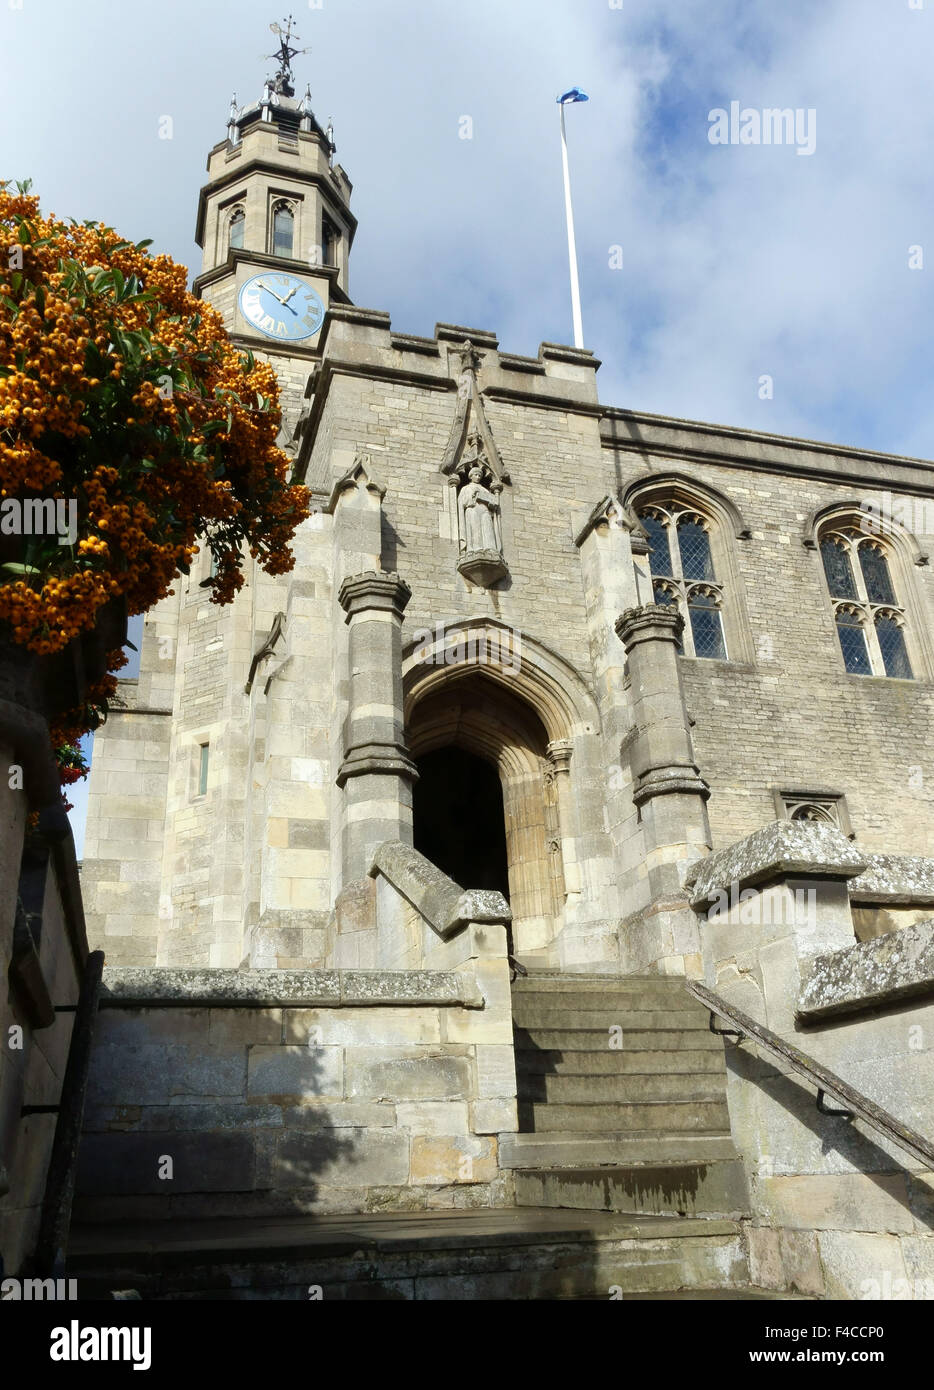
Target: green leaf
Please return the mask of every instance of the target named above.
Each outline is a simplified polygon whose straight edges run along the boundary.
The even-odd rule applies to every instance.
[[[153,239],[145,239],[135,244],[135,248],[137,251],[141,251],[153,244]]]
[[[0,569],[13,573],[21,575],[37,575],[41,572],[34,567],[17,562],[9,561],[0,564]]]

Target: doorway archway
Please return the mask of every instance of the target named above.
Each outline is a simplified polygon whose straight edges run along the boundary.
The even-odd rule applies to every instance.
[[[513,913],[513,940],[517,954],[545,951],[553,938],[563,903],[560,844],[554,787],[546,778],[548,737],[537,715],[526,703],[474,669],[459,672],[416,703],[410,713],[405,740],[422,778],[414,790],[414,845],[464,887],[498,887],[508,899]]]
[[[566,658],[536,639],[489,616],[462,619],[415,630],[403,650],[403,687],[407,746],[415,762],[432,751],[455,746],[495,767],[502,789],[509,891],[515,954],[548,963],[565,922],[567,903],[577,912],[581,890],[581,868],[577,853],[577,837],[585,834],[580,808],[573,794],[571,765],[581,753],[591,767],[598,755],[600,715],[592,692]],[[460,819],[469,823],[482,813],[482,806],[468,798]]]
[[[496,890],[509,900],[508,859],[502,786],[495,765],[465,749],[454,744],[426,753],[416,761],[420,779],[413,786],[414,847],[463,888]]]

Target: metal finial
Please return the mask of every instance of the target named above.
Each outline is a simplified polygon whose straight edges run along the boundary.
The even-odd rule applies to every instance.
[[[280,39],[279,48],[274,54],[263,56],[269,59],[277,61],[279,65],[274,81],[275,89],[278,94],[290,97],[294,96],[293,75],[290,59],[300,54],[311,52],[310,48],[298,48],[291,45],[291,38],[299,39],[298,34],[293,32],[294,17],[290,14],[285,21],[285,29],[278,23],[274,22],[268,27]]]
[[[333,167],[334,154],[336,153],[336,146],[334,140],[334,131],[332,118],[329,116],[326,131],[326,135],[329,145],[329,153],[328,158],[329,166]]]
[[[239,110],[236,93],[235,91],[232,96],[229,111],[228,122],[228,126],[237,124],[239,115]]]

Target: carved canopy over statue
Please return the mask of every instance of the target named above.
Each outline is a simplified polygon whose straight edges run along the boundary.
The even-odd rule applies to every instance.
[[[509,572],[503,551],[500,496],[508,479],[487,419],[477,380],[477,370],[482,357],[468,340],[461,347],[452,351],[452,356],[460,361],[455,417],[441,470],[448,475],[452,489],[456,489],[456,521],[459,549],[458,571],[472,583],[488,586],[508,577]]]

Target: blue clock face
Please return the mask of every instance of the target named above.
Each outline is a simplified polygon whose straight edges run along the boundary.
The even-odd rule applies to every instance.
[[[298,341],[314,335],[320,329],[325,313],[325,307],[321,299],[310,286],[291,274],[272,270],[253,277],[244,283],[239,294],[240,309],[244,318],[268,338],[286,341]]]

